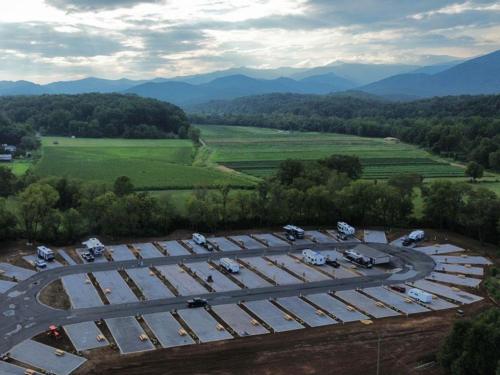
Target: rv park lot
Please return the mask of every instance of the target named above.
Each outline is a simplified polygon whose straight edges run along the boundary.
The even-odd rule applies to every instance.
[[[194,373],[214,371],[222,373],[231,373],[234,368],[248,373],[248,369],[261,369],[265,373],[263,360],[273,353],[276,359],[264,361],[268,369],[276,374],[299,364],[293,360],[285,364],[285,352],[299,352],[304,345],[312,345],[311,354],[317,361],[307,361],[311,371],[324,371],[331,365],[347,368],[347,363],[338,356],[344,350],[334,343],[338,340],[351,348],[369,348],[359,358],[360,363],[372,364],[376,357],[373,352],[377,334],[387,341],[382,354],[382,366],[389,371],[383,373],[398,373],[390,359],[397,353],[403,358],[409,358],[395,343],[403,344],[400,334],[407,336],[404,346],[413,344],[415,352],[420,356],[404,362],[405,373],[411,373],[411,369],[429,353],[431,348],[426,348],[421,339],[433,338],[435,342],[442,339],[454,318],[455,309],[423,313],[407,316],[401,313],[401,308],[386,306],[397,317],[382,319],[374,319],[375,312],[381,309],[374,303],[373,307],[367,307],[362,304],[357,305],[356,299],[360,298],[363,303],[371,298],[363,289],[389,283],[400,283],[428,277],[434,267],[431,258],[418,250],[394,251],[407,262],[413,263],[418,274],[412,273],[405,267],[392,277],[389,269],[382,268],[373,273],[368,273],[362,268],[352,269],[349,263],[341,262],[341,267],[347,272],[353,272],[353,277],[347,279],[330,277],[325,281],[311,282],[298,280],[293,285],[280,284],[278,279],[267,279],[270,284],[277,281],[278,285],[265,288],[242,289],[241,282],[227,275],[220,274],[222,279],[233,280],[235,286],[220,292],[210,292],[211,285],[207,283],[196,265],[196,274],[192,273],[194,265],[208,261],[214,271],[218,268],[217,259],[223,256],[238,257],[244,265],[246,257],[262,257],[271,261],[273,256],[297,258],[289,265],[274,262],[274,266],[299,279],[307,274],[299,271],[290,271],[298,267],[305,270],[311,268],[300,261],[300,249],[292,249],[287,246],[279,248],[267,248],[263,243],[261,249],[251,250],[247,249],[224,252],[224,246],[220,252],[198,255],[168,256],[168,243],[165,248],[156,245],[158,250],[167,249],[167,253],[158,258],[138,259],[138,246],[129,245],[128,249],[134,258],[127,261],[111,261],[86,265],[66,266],[49,271],[39,272],[26,282],[22,282],[8,293],[9,306],[15,305],[13,317],[3,310],[4,330],[10,331],[3,338],[2,350],[24,338],[35,336],[35,340],[69,351],[74,351],[71,341],[66,338],[57,342],[43,334],[35,335],[45,330],[50,323],[65,324],[103,319],[107,321],[98,326],[112,347],[105,346],[80,353],[89,359],[76,373],[82,373],[122,373],[133,374],[140,369],[135,366],[136,360],[142,363],[141,371],[148,370],[152,373],[161,366],[168,366],[170,373]],[[263,334],[253,337],[243,337],[242,331],[232,331],[229,324],[237,324],[233,320],[225,321],[219,313],[209,311],[205,319],[216,319],[197,328],[198,318],[186,316],[181,310],[185,308],[185,300],[190,297],[186,294],[178,296],[179,289],[175,289],[175,281],[170,274],[164,279],[161,272],[155,272],[168,264],[173,265],[179,264],[185,276],[194,277],[193,282],[199,285],[201,295],[207,297],[212,305],[221,305],[245,301],[261,301],[272,298],[271,304],[291,317],[302,329],[266,335],[264,331],[273,331],[273,327],[266,324],[266,316],[254,315],[250,306],[246,307],[244,302],[240,306],[235,308],[243,314],[248,314],[264,328]],[[126,316],[143,315],[154,312],[163,312],[169,315],[174,309],[179,309],[179,318],[174,314],[172,324],[181,324],[193,341],[207,341],[202,337],[220,337],[221,341],[216,341],[216,345],[199,344],[165,349],[160,349],[168,338],[169,333],[160,333],[157,327],[151,327],[142,320],[137,320],[138,336],[142,330],[152,343],[148,348],[154,350],[139,354],[120,356],[113,346],[115,342],[120,350],[137,341],[137,335],[124,333],[123,337],[119,336],[114,327],[110,332],[110,317]],[[30,298],[21,302],[25,297],[40,293],[54,293],[44,287],[62,276],[81,272],[88,273],[89,282],[88,287],[96,289],[104,305],[84,310],[52,310],[50,318],[43,318],[47,308]],[[363,313],[373,324],[366,326],[357,321],[349,323],[343,321],[327,310],[307,300],[307,294],[323,294],[323,299],[332,300],[342,305],[347,303]],[[146,301],[123,304],[111,297],[122,290],[128,289],[140,299],[142,295],[146,296]],[[154,299],[155,294],[140,292],[146,288],[157,288],[157,282],[150,284],[148,277],[159,281],[158,287],[169,289],[176,296],[165,299]],[[103,286],[91,274],[113,272],[118,269],[114,286]],[[127,268],[141,269],[140,266],[150,267],[151,274],[138,279],[134,277],[131,283],[127,277]],[[311,243],[311,247],[322,249],[342,248],[356,245],[355,243],[339,244],[332,238],[330,244],[319,245]],[[303,295],[301,305],[289,305],[294,299],[283,305],[279,302],[281,297],[287,297]],[[349,303],[334,292],[340,290],[351,290],[357,298]],[[479,309],[488,304],[487,300],[462,306],[467,311]],[[17,332],[14,325],[8,322],[18,320],[33,321]],[[311,318],[319,324],[322,319],[326,319],[329,325],[315,328],[309,328]],[[431,246],[437,242],[443,243],[446,237],[433,239],[434,234],[429,234],[430,241],[424,245]],[[175,364],[174,358],[184,359],[188,362],[182,370]],[[258,268],[245,270],[254,273],[256,278],[267,278]],[[74,250],[70,248],[65,251],[72,257],[76,263],[80,263]],[[401,233],[388,233],[389,241],[397,238]],[[464,288],[477,296],[483,294],[480,290]],[[389,295],[395,302],[399,298],[395,292],[389,290]],[[156,341],[160,334],[166,334],[162,345]],[[175,328],[170,331],[171,337],[180,337]],[[10,258],[11,262],[21,267],[21,260]],[[457,301],[447,300],[450,307],[459,305]],[[195,356],[201,361],[187,361],[190,356]],[[424,259],[430,259],[430,268],[426,268]],[[18,364],[30,365],[22,357]],[[337,356],[325,357],[325,353],[337,353]],[[114,254],[108,251],[107,257],[109,261]],[[220,361],[226,356],[232,357],[229,361]],[[221,233],[222,236],[244,233]],[[214,272],[214,282],[219,283],[218,277]],[[210,326],[212,330],[201,333],[200,329],[206,330]],[[467,256],[473,246],[467,246]],[[318,308],[322,310],[321,314],[314,313]],[[377,232],[370,231],[370,239]],[[301,319],[300,314],[304,314],[305,324]],[[243,315],[242,324],[248,324]],[[308,316],[307,309],[311,309],[312,315]],[[384,244],[371,246],[384,248]],[[15,334],[11,333],[10,327],[14,327]],[[466,248],[459,241],[456,245]],[[35,313],[41,315],[30,319]],[[221,324],[221,329],[212,328]],[[30,311],[25,311],[26,307],[31,307]],[[134,238],[133,243],[141,242]],[[319,266],[318,271],[325,271]],[[204,295],[201,290],[207,290]],[[24,267],[30,266],[25,262]],[[359,292],[355,288],[362,288]],[[23,292],[25,287],[30,288]],[[387,351],[390,347],[392,352]]]

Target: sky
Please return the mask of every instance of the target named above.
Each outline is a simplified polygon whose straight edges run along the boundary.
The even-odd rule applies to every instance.
[[[433,0],[20,0],[11,1],[2,0],[0,4],[0,80],[28,80],[40,83],[88,77],[146,79],[194,74],[243,66],[255,68],[302,67],[322,66],[338,61],[372,63],[394,63],[426,65],[476,56],[500,49],[500,1],[482,0],[459,1]]]

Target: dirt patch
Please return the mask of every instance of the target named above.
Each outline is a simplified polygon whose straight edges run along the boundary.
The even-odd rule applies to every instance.
[[[434,362],[435,353],[457,319],[454,309],[430,314],[423,314],[410,318],[403,317],[375,320],[373,325],[367,326],[357,323],[308,329],[246,338],[239,338],[227,341],[160,350],[139,354],[123,356],[109,350],[91,352],[90,360],[75,374],[163,374],[167,372],[171,374],[298,374],[354,374],[375,373],[377,365],[377,354],[380,347],[380,374],[424,374],[439,375],[443,373]],[[472,316],[489,306],[487,301],[464,307],[466,316]]]
[[[61,309],[65,310],[70,309],[71,305],[70,300],[64,289],[64,288],[60,279],[58,279],[47,286],[40,291],[39,299],[42,303],[46,305],[57,309]]]

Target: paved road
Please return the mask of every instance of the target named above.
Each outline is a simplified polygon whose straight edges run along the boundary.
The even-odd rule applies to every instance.
[[[220,252],[187,256],[164,257],[129,261],[83,264],[58,268],[40,272],[21,282],[4,295],[0,295],[0,353],[6,353],[15,345],[46,330],[50,324],[63,325],[98,319],[166,311],[185,307],[187,297],[178,297],[82,309],[62,310],[53,309],[38,301],[38,294],[47,285],[65,275],[117,269],[172,264],[183,262],[199,261],[231,256],[243,257],[282,254],[292,251],[298,251],[304,248],[329,249],[346,249],[357,245],[359,243],[336,243],[334,244],[318,244],[311,246],[291,246],[229,252]],[[345,290],[390,284],[395,275],[388,274],[337,279],[292,285],[279,286],[214,293],[209,293],[199,296],[207,299],[213,305],[253,300],[291,296],[301,293],[306,294]],[[405,265],[397,275],[397,283],[421,279],[431,273],[435,265],[433,259],[422,253],[407,249],[397,248],[384,244],[369,244],[373,247],[395,256],[398,264]]]

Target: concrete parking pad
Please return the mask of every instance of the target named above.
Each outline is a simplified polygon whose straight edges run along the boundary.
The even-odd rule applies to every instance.
[[[8,290],[18,284],[15,282],[10,281],[0,280],[0,293],[4,293]]]
[[[107,346],[110,344],[103,335],[101,331],[93,321],[86,321],[88,322],[83,322],[64,326],[63,328],[73,345],[77,351],[82,351]]]
[[[276,300],[278,304],[310,326],[313,327],[328,325],[337,323],[336,321],[320,311],[314,308],[314,307],[298,297],[293,296],[289,297],[279,298]]]
[[[264,234],[257,234],[253,235],[256,239],[270,247],[279,247],[288,246],[290,245],[286,242],[273,235],[273,234],[266,233]]]
[[[248,269],[244,265],[240,264],[240,270],[238,273],[232,274],[232,278],[233,277],[239,281],[248,288],[256,288],[269,287],[273,285],[262,278],[252,271]]]
[[[32,340],[26,340],[12,348],[9,353],[12,358],[18,361],[44,370],[59,375],[68,375],[81,366],[86,360],[85,358],[66,352],[61,357],[55,354],[56,349],[50,346],[36,342]]]
[[[230,236],[229,238],[235,242],[239,244],[246,249],[252,250],[253,249],[259,249],[264,247],[264,245],[247,235],[238,235],[234,236]]]
[[[398,247],[403,247],[403,242],[406,237],[407,236],[402,236],[390,242],[390,245]]]
[[[104,319],[113,337],[116,342],[121,354],[126,354],[146,351],[155,349],[149,338],[135,318],[130,316],[128,317],[123,317]]]
[[[240,287],[208,263],[206,262],[194,262],[184,264],[191,269],[196,275],[205,281],[217,292],[222,292],[241,289]],[[214,281],[208,282],[207,280],[210,275]]]
[[[36,268],[40,271],[49,270],[64,266],[61,263],[56,260],[52,260],[54,261],[46,261],[46,267],[44,268]],[[35,255],[29,255],[27,256],[23,256],[23,259],[29,264],[34,267],[35,267],[35,263],[39,258]]]
[[[136,268],[126,269],[126,272],[138,287],[146,298],[148,300],[159,299],[173,297],[174,295],[168,288],[150,269],[146,267],[147,268]]]
[[[370,288],[363,289],[363,292],[376,299],[384,303],[385,305],[394,307],[405,314],[413,314],[418,313],[429,312],[429,310],[417,303],[409,297],[405,297],[399,294],[394,293],[386,288],[382,287],[372,287]]]
[[[112,270],[110,271],[102,271],[93,273],[99,285],[103,291],[110,304],[118,304],[132,302],[137,302],[138,299],[118,272],[119,271]]]
[[[482,280],[474,278],[466,277],[460,277],[459,275],[455,275],[437,272],[433,272],[425,278],[426,279],[445,283],[463,286],[472,287],[476,287],[480,284]]]
[[[295,240],[291,243],[294,245],[304,245],[309,246],[314,244],[314,242],[308,238],[304,237],[306,238],[301,239],[295,238]],[[286,233],[284,232],[276,232],[272,234],[282,240],[288,243],[288,241],[286,237]]]
[[[61,280],[64,288],[69,297],[72,307],[76,309],[81,308],[85,308],[101,306],[103,305],[103,301],[101,299],[94,286],[90,281],[87,274],[82,273],[80,274],[75,274],[62,276]]]
[[[300,260],[287,255],[276,255],[274,256],[268,256],[268,258],[291,271],[293,273],[299,276],[304,278],[306,281],[311,282],[329,280],[331,280],[331,278],[311,267],[310,267],[302,262]],[[298,257],[302,257],[299,254]]]
[[[152,258],[163,257],[164,255],[158,250],[154,244],[150,243],[136,243],[138,244],[133,244],[134,248],[138,250],[138,252],[142,258],[147,259]]]
[[[437,271],[447,272],[454,273],[458,273],[467,275],[482,276],[484,275],[484,269],[480,267],[467,267],[463,265],[453,264],[437,263],[434,269]]]
[[[476,302],[482,300],[483,298],[479,296],[463,291],[455,287],[451,287],[438,283],[426,280],[418,280],[412,283],[406,283],[409,285],[426,291],[430,293],[438,295],[452,300],[464,304],[468,304]]]
[[[353,308],[348,308],[348,306],[342,302],[325,293],[306,295],[305,298],[324,310],[328,312],[343,322],[349,322],[370,319],[366,316]]]
[[[230,339],[234,337],[228,332],[203,308],[194,308],[192,309],[186,309],[178,310],[178,314],[195,334],[202,343]]]
[[[332,243],[336,242],[329,236],[321,232],[317,231],[305,231],[305,237],[310,239],[314,242],[319,243]]]
[[[305,328],[294,319],[282,311],[270,302],[266,300],[260,300],[256,301],[245,302],[244,304],[251,312],[257,316],[276,332],[281,332]]]
[[[208,238],[208,241],[217,249],[215,250],[224,251],[237,251],[242,250],[242,248],[224,237],[215,237],[211,238]]]
[[[196,254],[204,254],[209,253],[211,252],[204,247],[203,247],[197,244],[192,240],[183,240],[182,242],[191,250]]]
[[[168,255],[170,256],[174,256],[189,255],[191,254],[188,250],[177,241],[161,241],[163,242],[158,242],[158,243],[162,248],[166,250]]]
[[[239,259],[242,261],[248,265],[251,266],[250,269],[254,268],[267,277],[275,282],[280,285],[284,285],[297,284],[303,283],[303,281],[293,276],[287,272],[274,265],[272,262],[268,261],[263,258],[259,257],[248,257]]]
[[[103,254],[99,256],[96,256],[94,262],[97,263],[103,263],[108,262],[108,261],[104,254]],[[89,263],[81,255],[87,251],[84,249],[77,249],[76,251],[80,258],[81,260],[82,258],[83,263]]]
[[[479,256],[457,256],[437,255],[435,256],[431,256],[437,264],[438,263],[460,264],[481,265],[489,265],[493,263],[486,258]]]
[[[399,313],[385,306],[377,305],[375,301],[354,290],[347,290],[345,291],[339,291],[335,293],[335,295],[350,304],[362,311],[376,318],[381,318],[395,316],[400,315]]]
[[[265,334],[269,333],[269,331],[261,325],[236,304],[227,304],[223,305],[217,305],[212,307],[212,310],[228,325],[240,336],[247,336]]]
[[[176,289],[180,295],[186,296],[209,293],[209,291],[204,287],[195,279],[180,267],[177,265],[164,265],[162,266],[156,266],[156,268],[172,285]]]
[[[196,343],[188,334],[180,334],[182,332],[182,327],[172,315],[168,312],[160,312],[158,313],[147,314],[143,315],[144,320],[153,333],[164,348],[188,345]]]
[[[454,245],[450,244],[436,244],[436,245],[421,247],[415,247],[414,249],[425,254],[430,255],[448,254],[449,253],[463,252],[465,250],[464,249]]]
[[[0,275],[11,278],[15,277],[18,280],[24,280],[30,277],[36,273],[35,271],[21,267],[16,266],[9,263],[0,263]]]
[[[68,264],[69,265],[75,265],[77,264],[73,259],[64,249],[60,249],[59,248],[58,253]]]
[[[346,243],[353,242],[361,242],[361,240],[353,236],[351,236],[346,240],[345,241],[340,239],[337,237],[338,233],[336,230],[326,230],[326,234],[327,233],[338,242]]]
[[[13,364],[2,361],[0,361],[0,374],[5,375],[26,375],[28,371],[24,368],[17,366]],[[33,372],[29,374],[35,375],[39,375],[41,374],[37,372]]]
[[[413,299],[412,297],[412,299],[414,302],[424,306],[426,308],[434,311],[438,311],[457,307],[457,305],[440,298],[433,294],[432,297],[432,301],[429,303],[422,303]],[[408,298],[409,297],[406,293],[401,293],[394,290],[390,290],[394,293],[404,298]],[[396,284],[398,285],[407,289],[408,289],[408,285],[402,284]]]
[[[125,245],[118,245],[114,246],[108,246],[108,251],[111,257],[114,261],[122,261],[135,260],[137,259],[131,250]]]
[[[388,242],[386,235],[384,231],[368,230],[364,230],[364,242],[379,243],[387,244]]]

